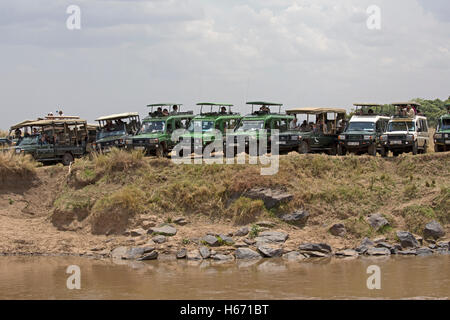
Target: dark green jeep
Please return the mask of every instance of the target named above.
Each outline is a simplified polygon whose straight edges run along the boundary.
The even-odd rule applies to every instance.
[[[186,129],[193,118],[194,118],[193,111],[185,112],[180,112],[181,104],[172,104],[165,103],[161,104],[152,104],[147,106],[152,108],[149,116],[142,121],[142,125],[139,131],[134,137],[127,139],[126,143],[128,149],[143,150],[147,154],[154,154],[159,157],[166,157],[172,150],[176,143],[177,142],[172,140],[172,133],[178,129]],[[161,108],[165,107],[170,108],[172,105],[173,109],[171,113],[162,112],[161,110],[153,111],[154,108]]]
[[[383,148],[380,142],[380,137],[386,132],[390,117],[383,114],[383,106],[378,104],[364,103],[357,103],[353,105],[356,107],[355,113],[350,120],[344,132],[339,135],[338,154],[340,155],[344,155],[348,152],[359,154],[369,153],[369,155],[376,156],[378,151],[382,152]]]
[[[138,113],[125,113],[119,114],[101,117],[96,120],[99,124],[99,128],[94,148],[99,152],[109,152],[113,147],[120,148],[124,148],[126,145],[126,140],[135,135],[140,130],[140,119]]]
[[[272,152],[272,142],[275,142],[279,147],[279,151],[293,150],[297,150],[299,141],[298,139],[299,135],[297,131],[290,129],[290,125],[295,117],[281,113],[281,108],[282,104],[278,103],[257,101],[255,102],[247,102],[247,104],[252,106],[252,113],[243,117],[239,122],[232,134],[228,134],[224,140],[224,150],[227,156],[234,156],[236,153],[245,152],[251,155],[261,155],[260,153]],[[272,112],[270,108],[278,108],[278,113]],[[274,130],[278,130],[278,134],[275,137]]]
[[[220,133],[221,139],[227,130],[234,129],[236,125],[241,117],[241,114],[231,112],[232,104],[214,103],[205,102],[196,104],[201,107],[200,114],[194,117],[190,123],[186,133],[181,136],[179,141],[185,150],[190,150],[197,154],[202,154],[206,147],[214,142],[216,138]]]
[[[450,103],[446,105],[447,109],[447,114],[441,116],[439,120],[437,125],[436,132],[434,135],[435,152],[444,152],[450,150]]]
[[[298,153],[305,154],[313,152],[325,152],[331,155],[337,155],[338,135],[344,131],[345,127],[345,120],[346,110],[338,108],[300,108],[298,109],[287,110],[287,114],[293,115],[303,123],[295,128],[299,131],[299,140]],[[312,117],[316,118],[312,121],[310,121]]]
[[[85,120],[82,120],[77,117],[55,119],[46,119],[29,122],[25,125],[32,131],[26,131],[25,135],[19,139],[17,145],[13,148],[16,154],[31,154],[35,160],[43,163],[54,162],[61,162],[65,165],[69,165],[76,158],[81,157],[87,153],[90,145],[90,136],[88,126]]]

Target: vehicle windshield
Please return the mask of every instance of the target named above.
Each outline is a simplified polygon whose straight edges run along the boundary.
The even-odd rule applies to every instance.
[[[404,121],[406,122],[390,122],[388,128],[388,132],[405,131],[415,131],[415,126],[414,122]]]
[[[373,122],[350,122],[348,126],[347,131],[359,131],[374,132],[375,130],[376,124]]]
[[[166,124],[165,121],[152,121],[148,122],[144,122],[140,131],[139,134],[161,133],[164,133]]]
[[[20,142],[18,145],[19,146],[31,145],[38,144],[39,140],[39,136],[30,136],[28,137],[24,137]]]
[[[450,119],[442,119],[441,124],[440,122],[439,130],[450,130]]]
[[[241,121],[238,126],[237,131],[253,131],[260,130],[264,129],[264,121],[262,120],[244,120],[246,121]]]
[[[202,132],[215,130],[214,129],[214,121],[207,121],[199,120],[195,120],[191,122],[188,129],[189,132],[197,132],[202,131]]]
[[[98,134],[98,139],[101,139],[113,136],[117,136],[124,135],[126,134],[125,125],[125,124],[121,125],[112,127],[106,127],[106,126],[101,129]]]

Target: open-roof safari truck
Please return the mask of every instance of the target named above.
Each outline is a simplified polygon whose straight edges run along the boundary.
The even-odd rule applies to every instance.
[[[374,156],[379,152],[381,153],[383,150],[380,140],[381,136],[386,132],[389,121],[390,120],[388,107],[377,104],[369,103],[354,103],[355,111],[343,133],[339,135],[338,154],[340,155],[344,155],[348,152],[356,154],[368,154]]]
[[[298,133],[294,131],[290,130],[290,123],[295,117],[281,113],[282,104],[272,102],[256,101],[246,103],[252,106],[252,113],[241,118],[233,133],[228,136],[224,142],[224,150],[228,156],[233,156],[238,152],[243,151],[253,156],[260,155],[261,152],[266,153],[271,152],[272,148],[272,140],[277,142],[280,151],[297,149],[298,145]],[[278,130],[277,139],[274,139],[275,135],[275,130]],[[265,146],[266,150],[259,150]],[[265,144],[261,139],[266,139]],[[253,149],[250,147],[254,144]]]
[[[13,148],[17,154],[31,154],[35,160],[43,163],[58,162],[68,165],[76,158],[81,157],[89,152],[90,143],[93,139],[92,132],[93,128],[89,129],[86,121],[75,117],[48,117],[45,119],[30,121],[21,125],[24,130],[24,134]]]
[[[441,116],[438,120],[436,130],[434,137],[435,152],[444,152],[450,150],[450,103],[446,104],[447,113]]]
[[[300,132],[299,141],[298,152],[302,154],[321,152],[325,152],[331,155],[337,155],[338,139],[338,135],[344,131],[345,127],[345,120],[346,110],[338,108],[299,108],[295,109],[287,110],[287,114],[295,115],[299,125],[296,129]]]
[[[407,153],[411,152],[415,155],[419,153],[426,153],[429,145],[429,136],[427,118],[419,112],[420,104],[415,102],[400,102],[391,104],[397,108],[397,113],[389,120],[387,131],[381,136],[382,156],[387,156],[388,152],[391,151],[395,157],[403,153]]]
[[[184,145],[183,150],[187,149],[190,145],[190,150],[197,154],[203,154],[203,152],[207,146],[215,142],[217,132],[224,136],[227,130],[234,129],[241,117],[239,113],[232,112],[233,104],[219,103],[203,102],[196,105],[200,107],[200,114],[194,117],[188,126],[187,133],[181,136],[179,141]],[[211,153],[217,151],[214,147]]]
[[[97,135],[95,146],[96,150],[100,152],[109,152],[113,147],[120,148],[124,148],[126,145],[126,140],[132,137],[139,131],[141,123],[138,113],[132,112],[134,113],[129,113],[117,114],[101,117],[96,120],[99,124],[99,129]]]
[[[126,141],[127,148],[144,151],[147,154],[153,154],[159,157],[166,157],[172,150],[176,143],[176,141],[172,140],[172,134],[175,130],[182,129],[187,129],[192,119],[194,118],[193,111],[181,112],[182,104],[172,103],[160,103],[148,105],[150,109],[149,116],[142,121],[142,125],[137,134]],[[168,112],[163,112],[162,108],[163,108]],[[167,111],[172,108],[171,112]]]

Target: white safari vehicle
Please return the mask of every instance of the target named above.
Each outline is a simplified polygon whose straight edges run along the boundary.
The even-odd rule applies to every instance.
[[[419,113],[415,112],[413,106],[414,106],[417,111],[420,104],[413,102],[408,102],[404,103],[396,103],[392,105],[399,107],[399,113],[391,118],[388,125],[387,132],[381,136],[381,144],[382,148],[381,153],[385,157],[390,150],[395,157],[403,153],[407,153],[411,152],[415,155],[419,153],[426,153],[429,145],[429,132],[427,118]],[[413,109],[412,113],[402,112],[401,108]]]

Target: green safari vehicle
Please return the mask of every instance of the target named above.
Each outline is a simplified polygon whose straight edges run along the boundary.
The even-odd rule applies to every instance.
[[[439,118],[436,130],[434,137],[435,152],[444,152],[450,150],[450,103],[446,104],[447,113]]]
[[[194,118],[193,111],[185,112],[180,112],[181,104],[167,103],[161,103],[148,105],[151,110],[148,117],[142,121],[142,125],[137,134],[126,141],[127,147],[129,149],[141,150],[148,154],[154,154],[159,157],[166,157],[172,150],[176,143],[177,142],[172,140],[172,133],[178,129],[187,129],[192,119]],[[165,107],[170,108],[172,105],[174,111],[170,113],[163,113],[159,110],[153,112],[154,108],[161,108]]]
[[[295,109],[287,110],[287,114],[298,116],[305,117],[301,125],[296,128],[299,132],[299,140],[298,153],[305,154],[315,152],[325,152],[331,155],[337,155],[338,135],[345,130],[345,120],[346,110],[338,108],[299,108]],[[311,121],[310,117],[315,117],[315,121]]]
[[[91,135],[86,121],[75,117],[56,117],[52,119],[48,118],[26,123],[26,126],[31,129],[31,133],[27,132],[13,148],[16,154],[31,154],[35,160],[43,163],[54,162],[60,162],[67,166],[76,158],[81,157],[89,152]]]
[[[298,149],[298,132],[290,129],[290,123],[294,120],[293,116],[282,114],[281,111],[282,104],[273,102],[255,101],[246,103],[252,106],[252,110],[251,114],[245,116],[240,120],[233,133],[228,135],[224,143],[224,149],[229,157],[242,151],[252,155],[255,151],[259,154],[260,150],[265,144],[261,145],[263,136],[266,140],[267,149],[260,152],[271,152],[272,148],[272,140],[277,141],[280,151]],[[279,130],[276,140],[274,133],[275,129]],[[272,111],[270,108],[278,108],[278,113]],[[255,106],[259,108],[255,111]],[[254,148],[251,147],[254,142]]]
[[[187,149],[192,151],[196,154],[203,154],[204,149],[209,145],[215,141],[216,133],[220,132],[223,136],[227,130],[234,129],[242,116],[238,113],[233,113],[231,109],[233,106],[232,104],[220,103],[203,102],[196,105],[200,107],[200,114],[194,117],[190,123],[186,134],[182,135],[179,141],[183,146],[184,151]]]
[[[113,147],[120,148],[126,148],[126,140],[135,135],[140,128],[140,119],[138,113],[134,112],[130,113],[117,114],[101,117],[96,120],[99,124],[96,141],[94,146],[97,152],[109,152]]]
[[[340,155],[344,155],[348,152],[356,154],[362,154],[366,153],[373,156],[377,156],[377,152],[382,152],[380,137],[386,132],[390,117],[385,114],[383,106],[379,104],[369,103],[355,103],[355,113],[350,120],[344,132],[339,135],[338,154]]]

